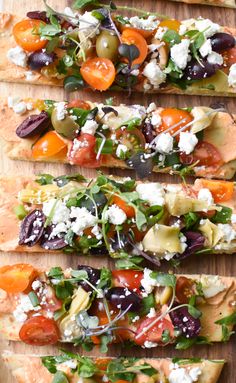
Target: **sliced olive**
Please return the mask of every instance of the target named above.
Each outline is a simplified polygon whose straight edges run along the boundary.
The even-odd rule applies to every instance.
[[[58,133],[69,139],[73,139],[75,138],[77,134],[76,132],[79,128],[79,125],[68,115],[63,119],[62,120],[58,119],[57,112],[56,108],[55,110],[54,108],[51,118],[52,124],[57,133]]]
[[[115,60],[118,54],[118,52],[119,40],[117,36],[108,31],[102,31],[98,37],[97,36],[96,45],[96,50],[98,57],[100,57],[107,58],[111,60]]]

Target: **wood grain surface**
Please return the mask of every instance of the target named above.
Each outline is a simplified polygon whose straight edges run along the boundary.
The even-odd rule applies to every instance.
[[[129,350],[116,347],[110,349],[110,355],[117,356],[122,355],[164,357],[168,356],[213,358],[220,359],[226,359],[227,363],[218,383],[236,383],[236,369],[234,364],[236,345],[234,336],[228,344],[216,344],[212,346],[200,346],[184,351],[177,351],[172,347],[152,349],[147,351],[135,349]],[[157,11],[177,19],[181,19],[202,16],[221,24],[236,27],[236,10],[204,6],[190,6],[179,3],[172,3],[165,0],[127,1],[119,1],[123,4],[137,6],[148,11]],[[44,268],[58,265],[62,267],[76,267],[78,263],[85,263],[95,266],[101,266],[108,265],[113,268],[113,262],[105,258],[89,258],[67,255],[47,255],[5,254],[1,253],[0,258],[0,265],[21,262],[29,262]],[[130,98],[126,98],[126,95],[116,94],[114,100],[114,104],[119,102],[148,104],[153,101],[162,106],[182,106],[209,105],[214,101],[225,102],[231,111],[235,112],[236,101],[230,98],[223,100],[222,98],[173,96],[169,95],[155,95],[151,96],[139,94],[135,94]],[[56,99],[60,100],[78,97],[85,99],[89,97],[94,100],[102,101],[112,94],[77,94],[67,95],[60,89],[37,86],[10,84],[0,84],[0,96],[4,97],[9,95],[13,96]],[[236,275],[236,260],[234,256],[226,255],[210,255],[199,258],[195,257],[181,265],[181,272],[192,273],[203,273],[227,275]],[[46,164],[35,164],[8,160],[0,148],[1,170],[2,174],[12,174],[16,177],[20,174],[33,174],[50,172],[56,175],[67,173],[71,173],[76,170],[66,165]],[[3,10],[8,12],[17,13],[24,16],[27,11],[39,9],[43,9],[43,0],[3,0]],[[0,352],[5,349],[20,353],[40,354],[54,353],[58,352],[56,347],[35,348],[18,343],[9,343],[2,340],[0,344]],[[15,383],[13,379],[0,360],[0,383]],[[50,0],[49,2],[52,7],[60,9],[72,3],[65,0]],[[151,179],[156,180],[166,180],[170,182],[179,181],[177,177],[154,175]],[[109,171],[114,174],[134,176],[131,171]],[[94,176],[95,172],[91,170],[80,170],[85,176]],[[0,120],[0,124],[4,124],[4,120]],[[76,351],[82,352],[77,348]]]

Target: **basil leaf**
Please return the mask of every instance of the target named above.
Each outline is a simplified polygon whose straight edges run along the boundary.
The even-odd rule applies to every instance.
[[[84,80],[80,74],[75,75],[67,76],[64,80],[64,86],[65,90],[69,92],[73,92],[84,88],[85,86]]]
[[[165,33],[163,37],[162,36],[162,40],[168,43],[170,47],[174,46],[174,45],[179,43],[181,42],[181,38],[179,34],[174,30],[168,29]]]
[[[57,371],[53,378],[52,383],[69,383],[69,381],[66,376],[64,372],[60,371]]]
[[[232,209],[228,207],[219,205],[222,207],[221,211],[216,211],[216,213],[211,219],[212,222],[215,223],[221,223],[225,224],[230,222],[231,220],[232,213]]]
[[[224,325],[222,324],[229,325],[235,325],[236,323],[236,312],[235,312],[230,315],[218,320],[214,323],[219,324]]]

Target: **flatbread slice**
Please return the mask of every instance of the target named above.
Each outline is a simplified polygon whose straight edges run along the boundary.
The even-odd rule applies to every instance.
[[[160,377],[162,383],[167,383],[172,381],[167,379],[177,373],[175,372],[171,375],[171,371],[179,369],[188,376],[190,370],[193,373],[199,373],[196,382],[201,383],[216,383],[224,365],[224,361],[201,359],[203,360],[196,361],[189,359],[178,360],[177,358],[169,359],[168,358],[162,359],[152,358],[145,359],[137,358],[133,363],[137,365],[140,365],[145,363],[157,370],[156,377]],[[12,373],[18,383],[32,383],[33,379],[39,383],[51,383],[55,375],[49,372],[42,361],[50,360],[54,357],[41,357],[33,355],[23,355],[4,352],[2,356],[5,363]],[[78,382],[79,374],[74,372],[70,366],[77,368],[83,364],[83,360],[79,355],[74,357],[78,357],[81,361],[68,357],[67,361],[56,364],[57,374],[64,373],[68,380],[68,383],[73,383]],[[137,371],[138,372],[134,374],[135,382],[141,383],[147,383],[152,382],[152,376],[148,376]],[[85,358],[85,360],[91,360],[95,363],[102,363],[102,359],[96,358]],[[100,379],[107,376],[106,369],[99,374]],[[94,383],[99,382],[98,377],[95,373],[92,377]],[[123,358],[117,358],[117,363],[124,362]],[[108,358],[106,363],[113,362],[112,358]],[[126,358],[127,363],[129,363],[129,358]],[[65,357],[66,354],[61,356]]]
[[[235,0],[170,0],[173,1],[181,1],[188,4],[200,4],[216,6],[223,7],[235,8],[236,7],[236,3]]]
[[[220,103],[213,108],[203,107],[194,107],[189,109],[161,108],[152,102],[147,108],[141,105],[129,105],[109,106],[88,101],[77,100],[71,103],[46,100],[20,99],[9,96],[8,100],[0,98],[0,112],[4,122],[0,128],[0,137],[6,153],[12,159],[34,161],[57,162],[96,168],[107,167],[129,168],[135,170],[140,178],[146,177],[152,172],[189,174],[202,177],[229,179],[234,176],[236,168],[236,129],[235,116],[225,110]],[[42,122],[34,124],[38,117]]]

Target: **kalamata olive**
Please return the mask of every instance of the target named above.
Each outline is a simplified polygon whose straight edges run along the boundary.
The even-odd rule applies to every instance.
[[[124,310],[125,310],[130,306],[129,312],[130,311],[134,312],[138,312],[141,310],[142,302],[141,298],[135,293],[131,291],[127,288],[119,287],[113,287],[109,289],[108,289],[105,295],[108,301],[113,305],[119,309]]]
[[[66,115],[64,119],[58,119],[58,116],[57,109],[55,108],[52,113],[51,117],[51,121],[53,126],[57,133],[58,133],[69,139],[74,139],[77,135],[76,131],[78,131],[79,127],[79,125],[69,116],[71,115]]]
[[[117,233],[112,240],[111,238],[111,245],[112,249],[116,252],[117,250],[117,252],[121,250],[125,251],[129,251],[131,248],[131,247],[130,243],[126,234],[122,233],[120,233],[118,237]]]
[[[145,122],[142,127],[142,132],[145,138],[147,143],[151,143],[154,139],[155,138],[153,126],[150,122]]]
[[[46,219],[44,214],[43,214],[42,210],[35,209],[24,218],[21,224],[20,228],[19,241],[19,245],[26,245],[30,247],[34,246],[40,239],[42,237],[44,229],[44,224]]]
[[[91,247],[93,248],[89,249],[89,253],[90,255],[101,256],[108,255],[108,251],[106,247],[107,246],[102,246],[100,247]]]
[[[219,68],[219,66],[210,64],[207,60],[203,59],[201,59],[201,65],[197,60],[193,59],[188,64],[184,72],[183,78],[189,80],[199,80],[207,78],[213,76]]]
[[[92,285],[96,286],[100,278],[100,274],[101,274],[100,270],[89,266],[83,265],[78,265],[77,269],[86,271],[88,275],[88,280]],[[85,281],[80,281],[79,283],[82,288],[86,291],[88,292],[93,291],[93,288]]]
[[[227,33],[220,32],[215,34],[211,37],[210,38],[213,51],[217,52],[221,52],[232,48],[235,46],[235,37]]]
[[[52,238],[50,238],[53,228],[53,226],[48,226],[44,231],[40,241],[40,246],[45,249],[48,250],[58,250],[63,248],[67,246],[67,244],[64,239],[63,237],[56,236]]]
[[[28,58],[28,64],[31,70],[38,70],[44,67],[44,66],[48,66],[48,65],[53,63],[56,58],[56,54],[54,53],[48,53],[44,50],[39,50],[30,54]]]
[[[28,117],[17,127],[16,131],[16,135],[21,138],[25,138],[33,136],[39,134],[43,133],[49,127],[50,123],[50,119],[47,112],[43,111],[38,115],[32,115]]]
[[[197,251],[201,249],[204,246],[205,238],[201,233],[192,231],[188,231],[184,233],[184,236],[188,239],[186,240],[187,246],[187,247],[185,251],[181,254],[178,254],[177,257],[179,259],[183,259],[192,255]]]
[[[188,309],[187,307],[181,307],[180,309],[176,308],[176,310],[170,312],[169,314],[171,319],[174,326],[182,332],[182,335],[188,338],[193,338],[198,336],[200,332],[201,328],[201,324],[199,318],[195,318],[191,315],[189,314]],[[177,307],[177,304],[174,306],[172,307]]]
[[[116,35],[109,31],[105,30],[101,32],[97,38],[96,43],[96,50],[98,57],[107,58],[111,60],[115,60],[118,54],[119,39]]]
[[[27,13],[27,17],[31,19],[35,19],[40,20],[46,23],[50,22],[49,21],[49,18],[47,16],[46,11],[31,11]]]

